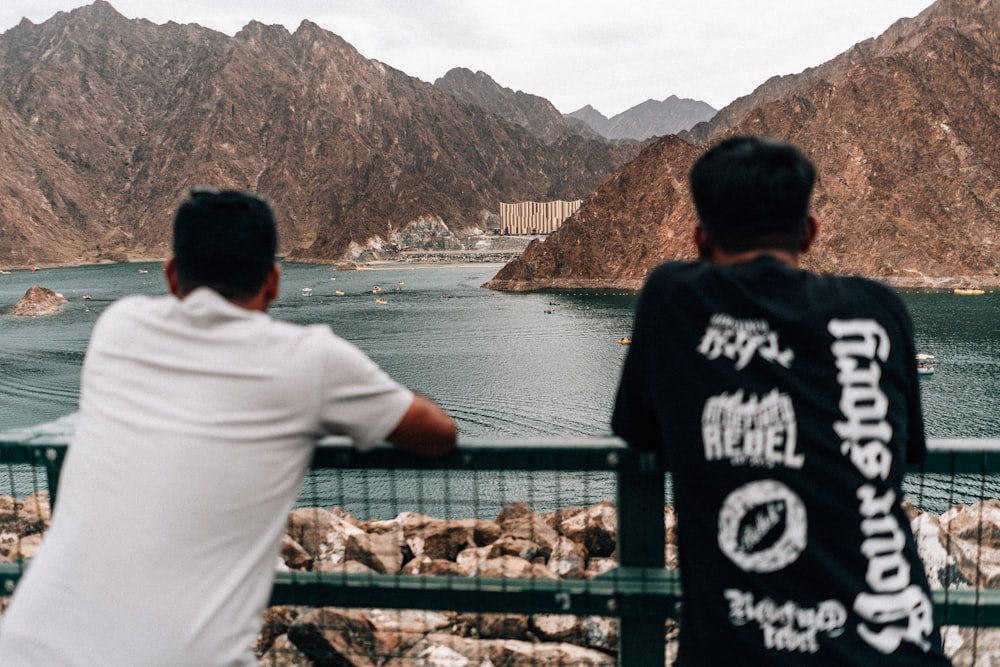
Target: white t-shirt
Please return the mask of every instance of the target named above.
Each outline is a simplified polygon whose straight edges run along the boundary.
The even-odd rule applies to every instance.
[[[53,523],[0,622],[0,664],[9,667],[24,665],[257,665],[251,649],[270,592],[280,541],[318,436],[344,433],[363,449],[383,440],[398,424],[412,401],[412,392],[394,381],[361,351],[322,325],[298,326],[237,307],[205,287],[181,300],[171,297],[129,297],[111,306],[96,323],[82,370],[80,414],[63,469]]]

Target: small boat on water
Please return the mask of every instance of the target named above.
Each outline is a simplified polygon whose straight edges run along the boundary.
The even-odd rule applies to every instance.
[[[372,289],[372,293],[374,294],[378,294],[382,292],[382,288],[378,285],[374,285]]]
[[[311,297],[313,294],[313,289],[308,287],[304,287],[301,291],[302,295],[306,297]]]
[[[929,375],[935,373],[934,355],[922,353],[916,354],[917,369],[918,375]]]
[[[398,280],[397,285],[401,287],[406,285],[404,281],[399,281]]]
[[[955,288],[952,292],[956,295],[981,295],[985,293],[983,289],[973,288]]]
[[[146,269],[138,269],[138,273],[141,274],[148,274],[149,271]]]
[[[91,300],[92,298],[93,297],[89,294],[85,294],[80,297],[84,300]]]
[[[335,296],[344,296],[345,294],[346,293],[342,290],[339,290],[339,289],[334,292]]]
[[[6,270],[0,270],[0,275],[10,275],[11,273],[10,271]]]
[[[380,299],[382,298],[378,299],[377,299],[375,303],[379,305],[386,305],[387,303],[388,302],[384,299]]]
[[[622,345],[627,345],[631,344],[632,340],[632,336],[625,336],[627,337],[620,338],[617,342]]]

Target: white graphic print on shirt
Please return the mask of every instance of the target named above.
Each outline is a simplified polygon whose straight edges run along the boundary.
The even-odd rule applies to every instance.
[[[789,367],[794,357],[791,349],[780,350],[777,333],[772,331],[767,321],[758,319],[737,319],[723,313],[717,313],[711,316],[710,322],[698,346],[698,351],[710,360],[724,357],[735,361],[735,370],[742,370],[751,360],[756,352],[764,360]]]
[[[858,635],[875,649],[887,654],[897,650],[903,641],[909,641],[927,652],[931,647],[929,637],[934,628],[931,602],[919,586],[911,584],[910,564],[905,556],[906,535],[892,510],[898,502],[893,489],[887,489],[880,495],[876,483],[865,483],[857,489],[863,539],[859,549],[867,561],[865,580],[871,591],[859,593],[854,602],[854,611],[865,621],[858,626]],[[838,372],[837,381],[841,388],[840,408],[844,419],[833,424],[835,431],[842,440],[841,450],[867,480],[886,479],[893,463],[893,453],[889,446],[892,435],[891,425],[888,421],[888,399],[881,387],[882,368],[880,364],[888,359],[890,351],[890,337],[880,324],[871,319],[835,320],[828,322],[828,331],[836,338],[831,347]]]
[[[740,626],[755,622],[762,632],[764,645],[766,649],[815,653],[820,649],[817,639],[819,632],[835,638],[843,633],[847,617],[846,609],[839,601],[832,599],[821,601],[815,608],[803,608],[791,600],[780,605],[769,598],[756,601],[753,593],[734,589],[727,589],[724,594],[729,603],[729,619],[732,625]]]
[[[744,572],[775,572],[794,562],[807,546],[807,517],[804,503],[789,487],[775,480],[757,480],[737,488],[727,496],[719,512],[718,529],[718,542],[720,550]]]
[[[711,397],[705,403],[701,420],[704,451],[706,460],[727,460],[733,465],[745,465],[770,468],[780,464],[790,468],[801,468],[805,458],[796,451],[797,427],[793,405],[790,397],[774,389],[761,398],[751,393],[745,402],[742,390]]]

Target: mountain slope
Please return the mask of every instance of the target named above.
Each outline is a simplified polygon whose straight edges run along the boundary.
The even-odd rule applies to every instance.
[[[820,176],[812,205],[821,223],[820,240],[806,259],[806,266],[823,271],[869,275],[906,284],[941,284],[935,278],[973,276],[984,283],[1000,284],[1000,51],[1000,3],[978,0],[940,0],[916,19],[896,25],[875,44],[893,44],[861,59],[857,47],[832,82],[820,78],[810,85],[799,82],[792,93],[751,110],[731,127],[714,135],[753,134],[790,140],[802,147],[816,163]],[[691,256],[690,229],[695,219],[681,167],[688,166],[700,150],[669,136],[658,141],[601,187],[561,229],[503,268],[487,286],[499,289],[534,289],[550,285],[639,286],[650,269],[665,259]],[[603,188],[625,173],[647,174],[645,178],[627,180],[616,201]],[[662,202],[664,184],[652,177],[659,172],[670,174],[671,198]],[[637,204],[653,200],[666,208],[652,211]],[[614,250],[598,257],[587,244]],[[616,213],[616,206],[624,206],[628,215]]]
[[[272,198],[280,220],[283,253],[293,258],[328,260],[422,238],[430,246],[460,247],[462,233],[490,226],[500,201],[582,198],[635,153],[636,149],[567,135],[547,144],[526,130],[377,61],[366,59],[339,37],[305,20],[295,32],[254,22],[232,37],[194,25],[128,20],[102,0],[56,17],[36,26],[26,21],[0,36],[0,140],[10,147],[0,157],[0,204],[5,230],[0,246],[0,265],[167,255],[171,213],[186,187],[204,184],[255,190]]]
[[[434,82],[434,86],[465,102],[475,105],[524,128],[547,143],[553,142],[568,134],[576,134],[597,140],[601,136],[587,125],[568,120],[545,98],[500,86],[487,74],[481,71],[475,73],[465,68],[453,68]]]

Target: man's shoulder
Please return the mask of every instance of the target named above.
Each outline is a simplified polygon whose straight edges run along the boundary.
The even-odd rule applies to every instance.
[[[646,287],[657,286],[666,286],[674,284],[684,284],[695,281],[700,274],[704,272],[709,265],[705,262],[683,261],[667,261],[655,267],[648,276],[646,282]]]
[[[813,274],[814,284],[830,292],[834,292],[856,303],[871,302],[882,308],[904,309],[903,300],[892,288],[885,284],[875,280],[859,276],[839,276],[826,274],[822,275]]]
[[[100,315],[100,319],[106,322],[110,320],[125,317],[135,318],[150,309],[155,308],[173,298],[165,295],[156,296],[146,295],[129,295],[118,299],[109,305]]]

